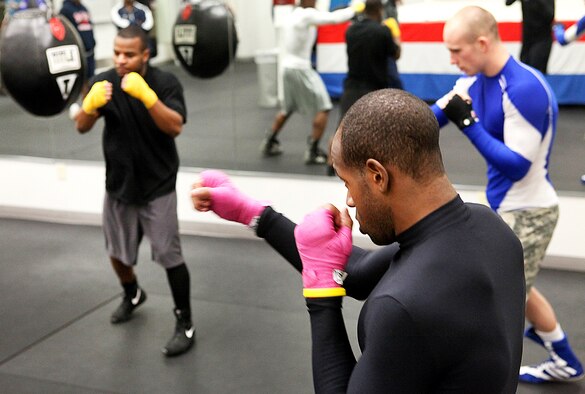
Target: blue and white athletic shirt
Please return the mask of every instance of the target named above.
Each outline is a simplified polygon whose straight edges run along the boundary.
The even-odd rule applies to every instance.
[[[551,89],[540,72],[510,57],[502,70],[496,76],[488,77],[482,74],[462,77],[456,83],[453,91],[463,96],[469,96],[472,100],[472,107],[480,121],[462,130],[486,160],[488,181],[486,192],[488,201],[492,209],[499,212],[523,209],[551,207],[558,204],[558,197],[550,180],[548,171],[549,159],[555,135],[558,112],[558,105]],[[444,107],[448,98],[448,94],[431,106],[442,128],[450,121],[439,107]]]

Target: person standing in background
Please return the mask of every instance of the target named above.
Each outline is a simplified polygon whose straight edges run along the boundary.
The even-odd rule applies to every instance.
[[[388,63],[397,59],[400,54],[400,48],[395,41],[390,28],[382,23],[382,4],[380,0],[366,0],[365,8],[356,22],[352,23],[347,30],[345,35],[348,64],[348,72],[344,84],[343,94],[340,100],[340,121],[351,106],[362,96],[372,91],[389,87],[391,83],[388,71]]]
[[[125,0],[120,2],[113,7],[111,11],[111,17],[112,21],[117,28],[120,29],[127,27],[130,25],[136,25],[142,28],[144,31],[148,32],[154,27],[154,19],[151,11],[149,7],[137,1],[131,0]]]
[[[382,0],[383,8],[383,19],[392,18],[393,18],[398,21],[398,17],[397,6],[398,5],[402,4],[402,0]]]
[[[149,45],[151,53],[150,54],[150,59],[156,57],[158,53],[157,46],[156,20],[156,0],[136,0],[151,10],[154,23],[153,26],[148,33],[149,39]]]
[[[82,4],[81,0],[64,0],[63,5],[59,13],[69,20],[78,32],[83,42],[84,46],[87,65],[86,79],[91,78],[95,72],[95,61],[94,50],[96,43],[94,36],[92,23],[90,14],[87,8]]]
[[[553,25],[555,10],[555,5],[554,0],[519,0],[522,4],[522,46],[520,56],[520,60],[524,63],[530,65],[544,74],[547,74],[547,66],[550,55],[553,40],[551,30]],[[506,0],[506,5],[512,5],[516,0]]]
[[[366,0],[364,10],[349,27],[346,31],[345,38],[348,63],[348,71],[343,86],[343,93],[340,99],[339,106],[340,113],[339,122],[341,121],[350,107],[360,98],[366,94],[373,91],[386,88],[401,88],[396,85],[395,77],[400,81],[399,75],[394,75],[389,71],[393,68],[397,74],[396,61],[400,55],[400,47],[395,38],[396,31],[398,27],[393,18],[389,18],[382,22],[383,10],[382,0]],[[329,155],[326,173],[329,177],[335,174]],[[331,147],[332,138],[328,147]]]
[[[157,46],[156,39],[153,39],[154,17],[150,7],[150,1],[145,1],[123,0],[113,7],[111,11],[111,19],[118,30],[131,25],[135,25],[141,27],[147,34],[149,38],[148,42],[150,53],[149,59],[154,58],[157,54]]]
[[[383,24],[389,28],[392,34],[393,39],[398,48],[397,54],[389,57],[388,62],[388,74],[389,82],[387,87],[390,88],[400,89],[404,89],[402,81],[398,70],[397,61],[399,60],[401,53],[401,32],[399,24],[397,20],[391,17],[384,19]]]

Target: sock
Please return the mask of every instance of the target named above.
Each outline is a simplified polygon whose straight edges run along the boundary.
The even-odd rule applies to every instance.
[[[309,146],[310,144],[311,150],[315,151],[319,148],[318,147],[320,141],[319,139],[315,140],[310,136],[309,135],[308,142]]]
[[[571,372],[574,376],[583,375],[583,369],[579,360],[571,348],[564,332],[558,323],[554,330],[550,332],[544,332],[536,330],[535,331],[541,338],[543,341],[552,343],[551,344],[550,348],[547,347],[551,356],[555,363],[559,363],[558,357],[563,361],[561,363],[567,363],[570,367],[575,369],[575,373]]]
[[[184,316],[190,316],[190,276],[186,264],[183,264],[166,270],[167,274],[167,277],[176,308],[182,311]]]
[[[278,133],[271,129],[268,129],[266,133],[270,142],[277,142],[277,137]]]
[[[135,279],[133,282],[127,283],[122,283],[122,286],[124,290],[126,296],[130,298],[134,298],[136,295],[138,287],[137,281]]]
[[[561,327],[558,323],[557,324],[554,330],[549,332],[545,332],[537,330],[534,331],[540,336],[540,337],[543,341],[548,342],[553,342],[551,343],[557,342],[565,338],[565,336],[564,332]]]

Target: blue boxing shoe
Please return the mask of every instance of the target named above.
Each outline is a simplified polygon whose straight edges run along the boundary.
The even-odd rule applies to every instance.
[[[522,366],[520,369],[519,379],[521,382],[537,384],[551,382],[570,382],[582,379],[585,375],[582,365],[573,352],[569,344],[566,336],[561,340],[553,342],[544,341],[535,331],[532,327],[525,331],[525,336],[542,346],[549,352],[550,358],[539,364],[528,366]]]

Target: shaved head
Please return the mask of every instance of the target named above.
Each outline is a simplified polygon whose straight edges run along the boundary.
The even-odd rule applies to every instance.
[[[495,41],[500,41],[497,23],[493,15],[481,7],[475,6],[468,6],[459,11],[450,19],[445,23],[445,32],[456,30],[461,31],[467,42],[474,42],[478,37],[483,36],[487,37]]]

